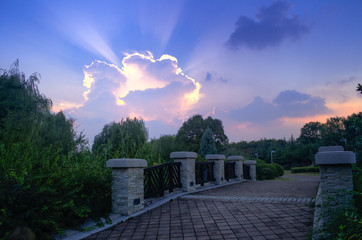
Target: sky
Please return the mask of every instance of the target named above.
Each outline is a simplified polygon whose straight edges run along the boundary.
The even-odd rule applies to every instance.
[[[8,69],[17,58],[20,62],[20,70],[28,76],[35,72],[41,75],[39,91],[53,100],[53,112],[62,110],[67,116],[76,119],[75,127],[78,132],[83,131],[91,143],[96,134],[100,133],[104,125],[113,121],[119,122],[127,117],[143,118],[151,139],[168,134],[176,134],[182,123],[195,114],[220,119],[231,142],[258,140],[262,138],[283,138],[298,137],[304,124],[311,121],[325,122],[328,117],[345,116],[362,111],[362,95],[355,91],[358,83],[362,83],[362,0],[340,1],[327,0],[313,1],[241,1],[191,0],[168,1],[164,0],[148,1],[94,0],[50,1],[0,0],[0,69]]]

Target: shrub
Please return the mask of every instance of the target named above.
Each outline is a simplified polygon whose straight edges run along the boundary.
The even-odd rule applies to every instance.
[[[291,172],[294,173],[298,173],[313,172],[319,172],[319,167],[295,167],[291,169]]]
[[[279,175],[277,173],[276,167],[271,164],[268,164],[263,161],[259,160],[258,159],[256,166],[256,171],[257,179],[259,180],[272,179]],[[270,169],[272,171],[273,175],[273,177],[271,178],[267,178],[264,175],[263,169],[266,169],[264,168]]]
[[[278,164],[274,163],[272,165],[276,168],[277,174],[277,176],[283,176],[284,174],[284,170],[282,166]]]
[[[275,173],[272,169],[268,168],[263,168],[261,171],[261,173],[264,179],[268,180],[270,179],[274,179],[275,175]]]
[[[34,231],[39,239],[47,239],[59,232],[65,227],[74,226],[89,218],[95,219],[108,214],[111,208],[111,171],[105,167],[105,159],[100,156],[93,156],[88,152],[79,153],[67,157],[59,154],[60,150],[54,147],[46,148],[38,148],[34,146],[17,144],[7,149],[2,144],[0,147],[0,239],[5,238],[18,226],[29,227]]]
[[[356,165],[352,165],[353,178],[354,196],[354,200],[355,206],[359,212],[360,215],[362,215],[362,168],[357,167]]]

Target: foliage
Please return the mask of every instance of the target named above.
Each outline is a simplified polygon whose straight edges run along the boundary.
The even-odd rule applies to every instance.
[[[333,198],[329,198],[330,203],[328,202],[326,203],[327,207],[323,208],[322,217],[325,221],[322,226],[322,227],[318,229],[314,229],[314,232],[318,233],[318,239],[334,239],[338,240],[345,239],[357,240],[362,239],[362,207],[361,203],[362,187],[361,185],[362,181],[362,169],[357,167],[358,166],[353,166],[354,206],[350,207],[350,206],[341,205],[335,206]],[[328,207],[332,202],[333,207]],[[344,194],[342,191],[342,197]]]
[[[300,143],[305,144],[311,144],[320,143],[321,139],[322,124],[318,122],[311,122],[307,123],[302,127],[299,139],[298,139]]]
[[[326,123],[312,122],[307,123],[302,127],[300,136],[295,140],[293,136],[288,139],[263,139],[256,141],[249,141],[251,142],[242,141],[235,143],[231,143],[223,146],[219,153],[227,156],[234,155],[241,155],[249,159],[255,159],[257,153],[259,159],[270,162],[270,152],[274,149],[273,162],[280,164],[285,169],[289,169],[296,167],[308,166],[313,165],[315,158],[315,154],[317,153],[320,146],[341,145],[347,151],[352,151],[356,153],[357,161],[357,165],[361,166],[362,162],[362,112],[352,114],[346,117],[333,117],[328,119]]]
[[[3,145],[0,146],[0,207],[0,238],[7,235],[18,226],[26,226],[31,228],[36,234],[39,239],[49,238],[64,227],[77,225],[89,217],[96,218],[107,215],[111,206],[111,171],[105,167],[104,158],[91,156],[90,153],[79,153],[68,158],[60,154],[61,150],[54,147],[46,148],[41,148],[31,145],[14,144],[11,148],[7,148]]]
[[[73,128],[73,124],[74,120],[70,119],[66,119],[62,112],[55,114],[50,111],[52,104],[51,100],[47,98],[38,91],[37,83],[39,83],[39,74],[34,74],[25,80],[25,75],[18,70],[19,63],[16,61],[10,70],[0,70],[0,142],[7,147],[20,142],[24,143],[28,142],[39,147],[45,147],[56,146],[61,150],[61,154],[66,154],[86,148],[87,143],[82,134],[77,136]]]
[[[39,74],[33,74],[26,80],[25,75],[18,70],[18,62],[16,62],[10,71],[0,70],[0,207],[0,239],[5,238],[17,227],[30,227],[37,235],[38,239],[51,238],[53,234],[60,231],[67,226],[73,226],[82,222],[87,218],[96,218],[108,215],[111,205],[111,171],[105,167],[106,154],[92,155],[82,134],[77,135],[73,128],[74,120],[66,118],[62,112],[56,113],[50,112],[51,100],[39,93],[37,85],[39,78]]]
[[[324,146],[334,146],[336,145],[345,146],[346,137],[345,135],[345,131],[344,118],[342,117],[332,117],[328,119],[326,123],[322,125],[321,133],[322,137],[321,141]]]
[[[176,145],[175,140],[176,136],[174,135],[164,135],[157,139],[151,139],[151,141],[150,142],[158,158],[162,163],[169,162],[170,160],[170,153],[176,151]]]
[[[263,179],[268,180],[273,179],[275,178],[275,174],[273,170],[269,168],[264,168],[261,170],[261,174],[263,177]]]
[[[271,165],[274,166],[275,170],[276,168],[277,176],[283,176],[284,174],[284,170],[282,166],[278,164],[274,163]]]
[[[148,167],[163,163],[157,152],[153,146],[152,143],[145,143],[137,152],[135,155],[135,158],[148,160],[147,161]]]
[[[358,84],[357,87],[356,91],[360,92],[362,95],[362,85],[360,84]]]
[[[188,151],[197,152],[200,148],[200,144],[202,136],[207,127],[211,129],[213,133],[213,138],[217,149],[221,149],[223,145],[228,144],[228,139],[224,132],[223,126],[220,120],[209,117],[205,119],[199,114],[190,118],[185,122],[183,124],[179,130],[176,136],[177,150],[182,151]]]
[[[203,134],[201,139],[200,148],[198,152],[202,157],[204,157],[208,154],[216,154],[217,152],[217,150],[215,146],[215,142],[214,142],[212,130],[208,127]]]
[[[352,165],[353,177],[354,196],[354,203],[360,215],[362,215],[362,168],[357,167],[356,165]]]
[[[291,172],[294,173],[298,173],[313,172],[319,172],[319,167],[293,167],[295,168],[291,168]]]
[[[275,163],[271,164],[265,163],[264,161],[260,160],[258,160],[256,166],[256,174],[257,180],[273,179],[276,177],[284,175],[284,171],[282,167],[278,164]]]
[[[362,112],[357,113],[359,114],[355,113],[353,114],[344,119],[345,130],[346,144],[346,150],[352,151],[357,154],[356,155],[357,159],[357,163],[361,168],[362,162]]]
[[[323,234],[320,239],[333,239],[340,240],[344,239],[353,240],[360,240],[362,237],[362,216],[353,210],[346,210],[344,211],[334,211],[333,214],[334,217],[328,221],[327,226],[323,230]]]
[[[141,150],[143,146],[146,142],[148,138],[148,131],[146,128],[143,120],[135,118],[133,119],[128,118],[118,123],[114,122],[105,125],[101,133],[95,136],[94,141],[92,148],[93,153],[98,153],[106,154],[107,159],[112,158],[133,158],[136,156],[137,152]]]

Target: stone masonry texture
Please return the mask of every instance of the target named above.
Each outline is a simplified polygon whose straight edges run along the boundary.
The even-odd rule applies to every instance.
[[[181,180],[182,188],[183,191],[187,192],[195,190],[196,181],[195,178],[195,159],[175,159],[174,162],[181,162],[180,172],[181,176]]]
[[[144,201],[143,172],[143,168],[117,168],[112,170],[113,181],[112,186],[112,212],[116,213],[120,213],[123,215],[129,215],[140,210],[144,208]]]
[[[320,168],[321,181],[322,199],[322,203],[336,206],[341,205],[345,206],[350,205],[353,197],[352,193],[353,189],[353,185],[352,170],[351,165],[321,165]]]
[[[245,158],[242,156],[229,156],[228,159],[229,161],[237,163],[235,165],[235,172],[237,179],[238,180],[242,180],[243,178],[242,173],[243,175],[243,165],[242,160]]]

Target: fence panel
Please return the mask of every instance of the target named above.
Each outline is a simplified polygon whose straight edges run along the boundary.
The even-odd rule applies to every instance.
[[[235,169],[236,163],[234,162],[225,162],[224,166],[224,170],[225,180],[228,181],[233,178],[236,178]]]
[[[195,172],[196,184],[201,184],[201,186],[204,186],[204,183],[212,181],[215,181],[214,174],[214,168],[215,162],[196,162],[195,165]]]
[[[164,191],[169,190],[169,192],[173,192],[173,189],[181,187],[180,170],[181,162],[171,162],[144,169],[144,199],[148,198],[162,196],[164,195]]]
[[[244,179],[251,179],[250,176],[250,166],[248,165],[243,164],[243,173]]]

